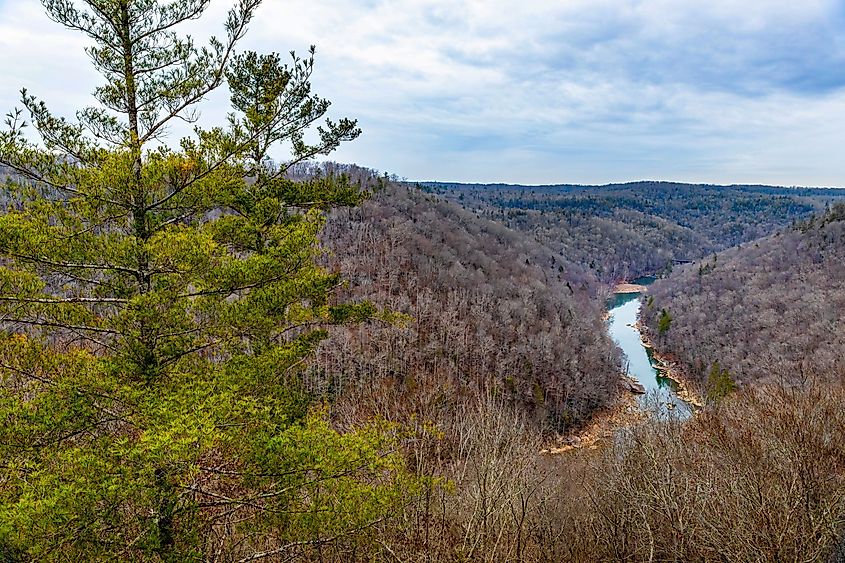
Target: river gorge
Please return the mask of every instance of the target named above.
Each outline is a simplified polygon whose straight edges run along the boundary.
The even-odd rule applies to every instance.
[[[608,316],[607,325],[610,336],[623,352],[625,356],[623,367],[626,374],[640,383],[646,392],[638,399],[643,410],[654,410],[660,416],[674,415],[683,418],[689,417],[692,413],[692,407],[677,395],[677,385],[672,379],[661,376],[652,353],[643,343],[641,333],[637,326],[637,321],[641,306],[641,292],[626,292],[612,295],[608,303]],[[653,280],[647,279],[635,280],[635,284],[645,286]]]

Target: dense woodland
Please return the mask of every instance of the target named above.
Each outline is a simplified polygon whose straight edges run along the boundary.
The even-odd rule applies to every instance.
[[[755,186],[720,186],[683,184],[660,182],[638,182],[603,186],[558,185],[552,186],[516,186],[508,185],[424,183],[426,189],[455,201],[511,228],[532,234],[539,241],[592,271],[602,280],[608,282],[635,278],[641,275],[670,272],[674,261],[696,260],[708,254],[771,234],[795,220],[806,217],[845,196],[838,190]]]
[[[791,384],[813,378],[841,380],[845,373],[845,327],[841,313],[845,308],[845,206],[837,204],[828,213],[799,222],[780,233],[728,250],[687,266],[651,286],[643,318],[663,350],[671,353],[699,383],[706,386],[716,363],[741,385],[763,381],[781,381]],[[665,309],[671,318],[668,328],[659,336],[658,322]]]
[[[259,561],[342,562],[845,561],[845,391],[840,320],[845,240],[845,209],[836,205],[816,218],[839,194],[823,190],[641,184],[609,187],[411,186],[355,166],[308,164],[360,135],[355,120],[326,118],[330,103],[310,90],[316,52],[288,58],[236,49],[262,2],[233,2],[221,35],[203,47],[178,31],[208,8],[206,0],[43,0],[49,18],[88,37],[92,64],[104,77],[93,106],[63,120],[25,90],[0,133],[0,562],[98,561],[245,563]],[[610,281],[661,270],[687,257],[699,260],[655,285],[645,318],[660,349],[672,351],[706,385],[712,372],[719,396],[689,420],[652,417],[620,385],[621,353],[611,343],[602,320]],[[163,147],[169,123],[193,120],[203,98],[227,87],[232,107],[228,121]],[[552,456],[547,449],[613,414],[628,416],[620,426],[598,426],[596,444]]]
[[[416,440],[408,445],[416,470],[455,485],[454,491],[433,488],[407,509],[405,521],[415,532],[391,546],[402,560],[605,561],[810,560],[837,562],[845,551],[842,529],[845,506],[845,456],[842,378],[829,387],[806,380],[801,388],[785,389],[772,380],[728,395],[689,422],[658,423],[647,419],[617,434],[610,447],[561,458],[535,456],[547,440],[527,387],[516,403],[500,386],[455,385],[484,374],[485,354],[474,356],[475,337],[463,344],[468,329],[480,335],[491,330],[491,318],[462,299],[475,299],[486,306],[513,301],[514,289],[529,283],[538,288],[531,300],[542,303],[546,285],[558,290],[566,278],[549,267],[549,251],[525,237],[418,190],[393,184],[359,208],[335,214],[324,233],[336,259],[350,275],[350,293],[413,315],[410,326],[336,330],[320,351],[317,362],[329,373],[346,374],[348,388],[337,394],[336,414],[341,424],[375,413],[407,423],[427,419],[442,433],[437,440]],[[490,364],[493,373],[508,373],[509,353],[535,359],[549,353],[532,346],[537,341],[555,353],[588,361],[577,342],[558,348],[528,327],[527,338],[514,339],[515,330],[498,343],[507,352]],[[440,298],[433,317],[408,297],[415,293],[389,289],[404,283]],[[494,292],[491,300],[480,291],[461,298],[472,286]],[[499,329],[521,327],[510,314]],[[463,361],[443,361],[449,350]],[[352,371],[337,360],[339,354],[352,364]],[[350,233],[357,233],[362,241],[350,244]],[[571,378],[572,372],[558,371],[556,377]],[[425,373],[439,374],[425,385]],[[401,374],[414,374],[410,386]],[[585,290],[595,283],[582,278]],[[600,340],[591,347],[601,354]],[[547,327],[548,319],[533,320]],[[568,264],[563,270],[580,272]]]
[[[405,409],[420,416],[436,418],[441,411],[450,412],[458,396],[496,393],[530,409],[553,428],[561,431],[584,421],[591,413],[614,402],[618,394],[619,355],[603,328],[599,286],[594,278],[525,235],[474,215],[454,204],[412,188],[393,183],[358,208],[334,213],[322,235],[333,256],[330,266],[346,273],[349,285],[343,296],[357,300],[365,299],[410,317],[405,323],[336,330],[317,356],[320,369],[330,378],[325,384],[342,397],[349,396],[359,415],[376,414],[393,418],[392,409]]]

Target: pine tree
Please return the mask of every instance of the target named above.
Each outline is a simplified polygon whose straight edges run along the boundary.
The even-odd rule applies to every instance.
[[[721,367],[719,362],[715,361],[712,366],[707,378],[707,396],[709,401],[716,403],[720,401],[726,396],[736,390],[736,383],[734,379],[731,375],[728,369]]]
[[[671,327],[672,319],[671,315],[668,310],[662,308],[660,315],[658,319],[658,334],[661,336],[665,335]]]
[[[74,121],[54,116],[40,100],[22,91],[23,109],[12,112],[0,137],[0,161],[17,175],[6,187],[8,204],[0,219],[0,459],[0,552],[46,560],[202,560],[212,550],[232,558],[284,556],[294,544],[299,550],[366,529],[406,493],[401,458],[384,452],[394,446],[395,430],[379,424],[343,435],[332,430],[298,384],[297,371],[332,324],[364,321],[378,314],[371,304],[332,303],[332,291],[342,279],[316,265],[321,252],[318,237],[326,208],[359,203],[366,191],[343,177],[321,176],[296,183],[286,174],[292,165],[329,152],[360,134],[354,120],[325,121],[309,144],[305,134],[325,116],[330,103],[310,91],[315,52],[284,65],[278,54],[234,53],[261,0],[239,0],[229,13],[223,39],[212,38],[204,48],[176,32],[181,23],[201,17],[210,0],[84,0],[81,7],[69,0],[42,0],[50,19],[87,35],[94,43],[86,52],[106,81],[94,92],[100,106],[79,110]],[[174,120],[196,121],[201,99],[228,81],[233,109],[226,125],[196,131],[173,148],[161,143]],[[269,151],[282,143],[292,148],[292,158],[284,165],[273,164]]]

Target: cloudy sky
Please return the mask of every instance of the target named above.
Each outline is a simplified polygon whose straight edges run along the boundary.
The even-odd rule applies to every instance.
[[[335,153],[335,160],[357,163],[415,180],[491,181],[530,183],[598,183],[641,179],[845,187],[845,0],[265,0],[242,48],[284,52],[318,46],[315,90],[333,101],[332,115],[358,118],[365,135]],[[83,51],[87,41],[47,20],[38,0],[0,0],[0,109],[4,112],[16,105],[18,88],[25,86],[66,116],[92,102],[90,93],[98,82]],[[190,26],[195,37],[218,32],[229,1],[214,0],[207,19]],[[204,105],[204,119],[211,124],[226,112],[226,96],[221,91]]]

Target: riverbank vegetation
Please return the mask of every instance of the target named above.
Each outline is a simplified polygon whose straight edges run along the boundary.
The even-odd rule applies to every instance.
[[[620,356],[604,330],[601,302],[596,298],[599,286],[595,278],[523,234],[478,217],[456,205],[409,187],[391,183],[357,209],[339,211],[330,218],[323,236],[334,255],[330,266],[348,274],[349,284],[342,294],[349,299],[371,301],[408,317],[407,323],[356,328],[336,328],[317,354],[317,371],[327,377],[318,386],[331,391],[340,408],[354,419],[368,413],[405,419],[410,414],[434,420],[451,411],[458,396],[493,393],[514,403],[550,429],[563,432],[586,421],[595,411],[611,406],[619,395]]]

